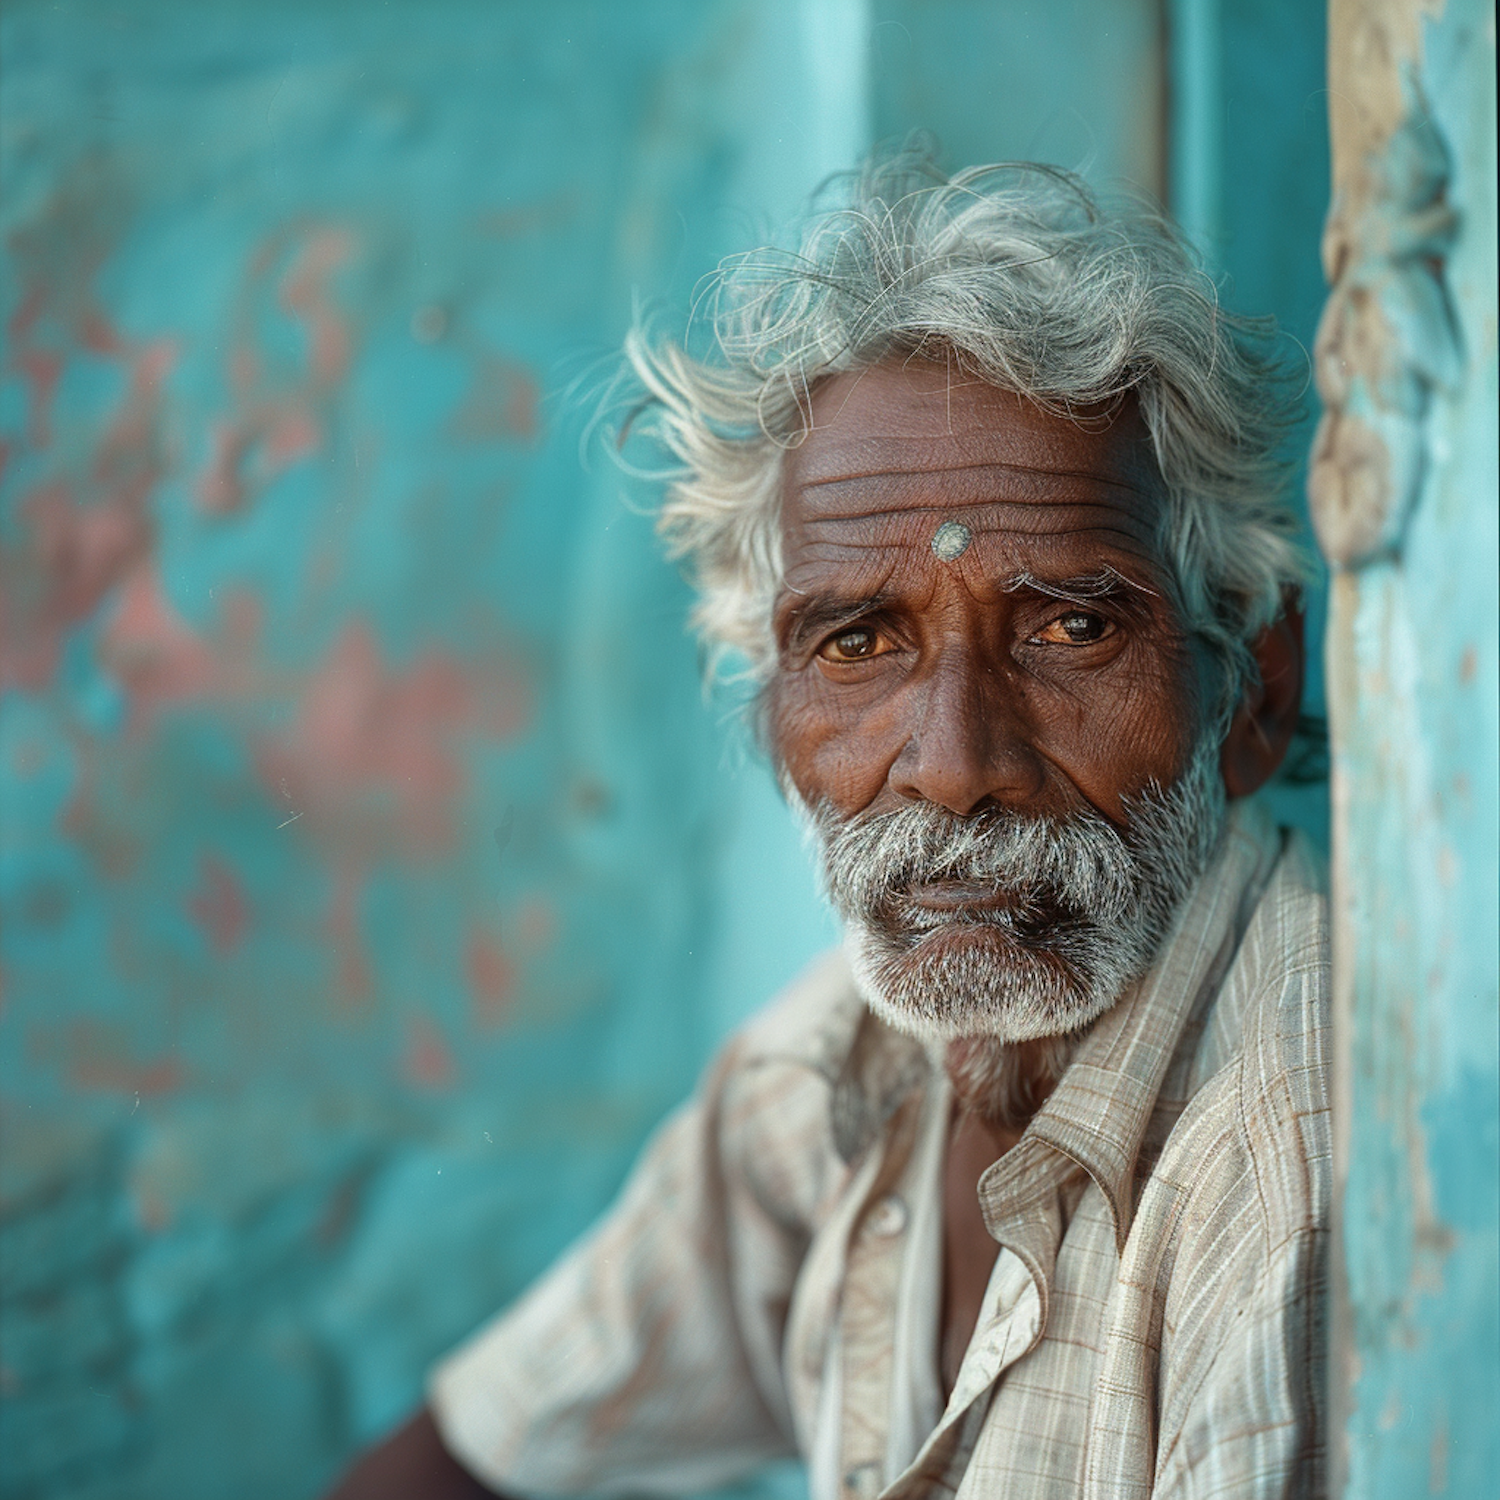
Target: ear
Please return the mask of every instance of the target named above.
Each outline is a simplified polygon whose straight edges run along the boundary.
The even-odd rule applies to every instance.
[[[1300,713],[1304,671],[1304,614],[1297,596],[1288,593],[1282,615],[1259,635],[1251,647],[1258,670],[1258,679],[1247,684],[1221,750],[1221,768],[1228,797],[1248,797],[1272,777],[1287,753]]]

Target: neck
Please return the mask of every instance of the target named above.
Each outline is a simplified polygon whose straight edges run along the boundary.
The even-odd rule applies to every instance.
[[[960,1108],[993,1129],[1021,1131],[1050,1094],[1070,1062],[1083,1033],[1073,1033],[1010,1044],[992,1036],[967,1037],[948,1042],[943,1062]]]

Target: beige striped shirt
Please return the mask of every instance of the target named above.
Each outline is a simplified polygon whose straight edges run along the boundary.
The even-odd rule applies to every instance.
[[[1250,803],[1237,805],[1218,858],[1186,903],[1156,965],[1094,1028],[1020,1142],[978,1184],[984,1219],[1001,1248],[951,1399],[943,1400],[935,1376],[941,1275],[939,1190],[949,1114],[945,1081],[916,1046],[864,1010],[840,956],[825,959],[729,1043],[694,1099],[660,1129],[610,1214],[521,1301],[437,1366],[429,1386],[432,1405],[449,1447],[483,1480],[519,1494],[695,1493],[789,1452],[808,1459],[813,1500],[908,1500],[954,1492],[962,1498],[1313,1496],[1323,1488],[1322,1361],[1329,1170],[1326,911],[1315,856]]]

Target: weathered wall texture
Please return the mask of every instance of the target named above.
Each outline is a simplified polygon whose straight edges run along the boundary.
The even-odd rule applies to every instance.
[[[620,339],[635,291],[680,306],[717,257],[754,239],[873,137],[934,126],[956,161],[1033,154],[1162,190],[1167,166],[1164,34],[1155,0],[1012,4],[867,0],[664,0],[619,4],[13,1],[3,29],[3,719],[0,723],[4,1008],[0,1015],[1,1483],[8,1496],[157,1500],[305,1495],[416,1399],[425,1363],[518,1289],[606,1200],[647,1127],[683,1092],[715,1040],[831,933],[769,781],[701,700],[683,590],[607,463],[579,467],[580,418],[557,393]],[[1248,3],[1227,13],[1214,67],[1226,120],[1221,256],[1245,285],[1231,300],[1299,320],[1306,265],[1267,269],[1251,230],[1276,205],[1311,263],[1315,213],[1287,207],[1321,172],[1319,122],[1298,138],[1320,38],[1290,3],[1260,9],[1298,41],[1268,45]]]
[[[635,290],[683,305],[700,273],[792,210],[819,177],[920,113],[968,157],[1046,150],[1076,31],[1110,11],[1115,56],[1141,61],[1062,114],[1106,175],[1161,156],[1129,81],[1154,75],[1154,11],[1077,2],[965,28],[958,8],[715,4],[25,4],[5,15],[4,780],[4,1489],[12,1496],[255,1497],[314,1493],[340,1459],[414,1401],[425,1362],[519,1288],[605,1201],[645,1129],[683,1092],[715,1039],[830,934],[770,788],[701,703],[684,590],[606,464],[579,469],[579,419],[549,394],[619,340]],[[1006,79],[1027,84],[1007,114]]]
[[[1335,1433],[1342,1492],[1352,1497],[1489,1496],[1500,1471],[1500,1287],[1500,894],[1497,890],[1497,552],[1495,11],[1481,0],[1334,0],[1329,39],[1335,191],[1324,248],[1332,290],[1318,341],[1318,383],[1328,408],[1313,451],[1313,517],[1334,571],[1328,637],[1330,717],[1334,733],[1334,884],[1340,1230],[1335,1256]]]

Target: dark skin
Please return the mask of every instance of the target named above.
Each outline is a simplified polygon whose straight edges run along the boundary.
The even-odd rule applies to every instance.
[[[787,459],[783,496],[784,585],[774,612],[780,666],[767,699],[774,748],[805,800],[828,801],[847,817],[925,799],[964,817],[991,806],[1056,818],[1088,807],[1123,825],[1124,799],[1181,774],[1216,692],[1212,663],[1178,617],[1157,536],[1163,488],[1146,432],[1133,403],[1067,420],[937,364],[908,359],[833,378],[814,395],[812,433]],[[978,1178],[1020,1138],[959,1105],[946,1162],[942,1378],[950,1392],[973,1332],[998,1248],[984,1226],[977,1199]],[[1254,644],[1261,680],[1245,695],[1220,752],[1228,795],[1253,793],[1281,764],[1295,727],[1302,682],[1301,619],[1291,610]],[[956,521],[970,533],[961,551],[945,560],[933,551],[937,528]],[[944,884],[926,893],[935,908],[997,899]]]
[[[787,458],[783,494],[784,584],[773,615],[780,662],[766,699],[773,747],[805,800],[827,800],[847,816],[925,799],[964,817],[993,805],[1056,818],[1088,806],[1123,825],[1124,799],[1181,774],[1215,694],[1212,662],[1178,617],[1157,536],[1163,489],[1147,436],[1133,403],[1068,420],[934,363],[910,359],[827,380],[814,394],[812,432]],[[976,1323],[998,1248],[983,1224],[976,1191],[981,1174],[1015,1144],[1021,1131],[993,1126],[959,1104],[952,1127],[944,1177],[944,1291],[939,1364],[950,1392]],[[1252,645],[1261,680],[1246,691],[1219,754],[1228,795],[1254,793],[1279,767],[1297,724],[1303,669],[1301,615],[1292,607]],[[463,1500],[489,1494],[447,1454],[425,1410],[352,1469],[329,1500]],[[945,521],[968,528],[969,543],[948,561],[933,554],[933,535]],[[944,910],[996,897],[943,885],[926,896]]]
[[[324,1500],[489,1500],[495,1493],[474,1479],[446,1450],[430,1413],[424,1407],[386,1440],[366,1452],[327,1495]]]

